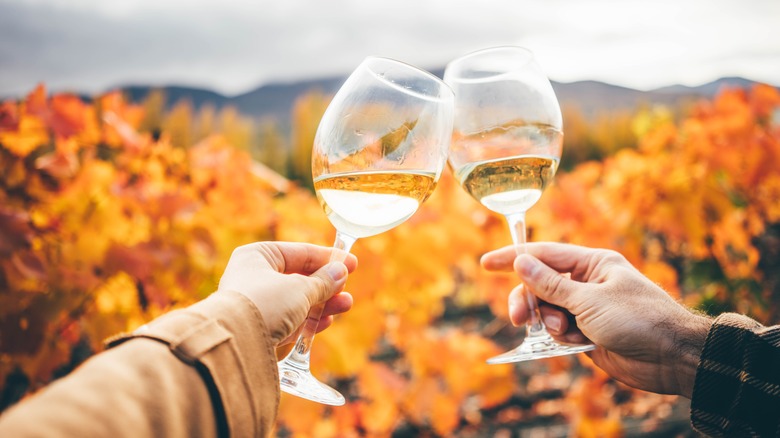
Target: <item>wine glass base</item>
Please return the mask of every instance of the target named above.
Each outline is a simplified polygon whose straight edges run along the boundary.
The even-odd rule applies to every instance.
[[[282,361],[278,363],[281,390],[287,393],[306,399],[323,404],[335,406],[341,406],[345,404],[345,399],[343,395],[331,387],[321,382],[314,377],[309,370],[305,370],[291,365]]]
[[[487,359],[487,364],[502,364],[519,362],[575,354],[594,350],[596,347],[592,344],[583,345],[579,344],[571,344],[558,342],[548,335],[543,335],[535,337],[526,337],[521,345],[510,351]]]

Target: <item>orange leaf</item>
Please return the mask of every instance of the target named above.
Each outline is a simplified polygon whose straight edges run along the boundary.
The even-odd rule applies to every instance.
[[[446,394],[435,394],[430,419],[433,429],[439,434],[443,436],[449,436],[455,429],[458,425],[460,417],[459,412],[459,402]]]
[[[17,249],[29,246],[34,235],[30,221],[30,216],[27,212],[11,210],[5,206],[0,206],[0,257],[6,257],[10,255]]]
[[[45,172],[54,178],[61,179],[71,178],[75,176],[79,167],[79,162],[74,153],[53,152],[48,154],[43,155],[36,159],[35,164],[36,168]]]
[[[18,127],[20,117],[17,103],[10,100],[0,103],[0,132],[7,131],[13,131],[19,128]]]

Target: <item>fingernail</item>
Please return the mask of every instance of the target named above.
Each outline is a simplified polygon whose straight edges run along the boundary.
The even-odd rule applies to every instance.
[[[525,255],[521,255],[518,259],[520,274],[526,277],[533,277],[538,270],[539,264],[538,260],[531,256]]]
[[[347,270],[346,266],[342,263],[334,262],[327,265],[326,271],[333,281],[337,282],[343,279],[347,274]]]
[[[561,321],[560,317],[553,315],[548,315],[543,318],[544,323],[549,330],[558,333],[561,328]]]

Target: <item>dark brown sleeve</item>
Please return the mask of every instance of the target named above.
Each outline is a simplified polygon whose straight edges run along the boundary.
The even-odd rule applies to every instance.
[[[118,337],[111,342],[112,348],[91,358],[71,374],[7,411],[0,419],[0,435],[17,437],[104,436],[115,438],[127,436],[202,437],[218,436],[245,437],[268,436],[272,431],[279,399],[279,385],[275,353],[259,310],[247,299],[238,293],[219,292],[190,307],[166,314],[131,334]]]
[[[691,405],[691,415],[693,426],[702,433],[713,436],[780,436],[780,326],[764,327],[752,319],[736,314],[724,314],[716,319],[708,335],[697,371]]]

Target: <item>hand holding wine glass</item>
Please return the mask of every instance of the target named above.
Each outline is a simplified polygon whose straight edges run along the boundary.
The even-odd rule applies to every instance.
[[[430,73],[392,59],[368,57],[353,72],[334,97],[318,126],[312,153],[312,171],[317,197],[327,216],[337,231],[331,261],[343,260],[356,240],[384,232],[406,221],[433,191],[445,165],[452,130],[454,97],[448,86]],[[309,371],[310,351],[323,306],[315,306],[311,310],[302,332],[290,354],[279,365],[282,391],[325,404],[340,405],[345,403],[344,397],[336,390],[318,381]]]
[[[470,195],[489,209],[506,217],[518,255],[524,252],[526,239],[525,214],[538,200],[555,175],[560,160],[563,138],[561,113],[553,88],[529,50],[517,47],[498,47],[475,52],[454,60],[446,67],[444,79],[454,90],[456,97],[455,121],[449,163],[457,180]],[[594,345],[578,345],[558,343],[548,334],[542,321],[533,294],[525,292],[530,314],[525,341],[516,349],[490,359],[488,363],[505,363],[571,354],[595,349]]]
[[[515,248],[507,247],[484,254],[481,260],[483,267],[491,271],[514,271],[529,285],[533,286],[534,293],[546,301],[541,310],[545,318],[555,317],[562,321],[555,338],[569,342],[583,342],[586,338],[599,346],[590,356],[596,365],[613,377],[629,386],[658,393],[682,395],[691,399],[697,369],[705,342],[713,323],[712,318],[696,314],[679,303],[655,283],[643,275],[620,254],[611,250],[590,248],[568,244],[545,242],[536,242],[527,244],[528,254],[517,258]],[[527,320],[527,304],[522,300],[516,300],[515,312],[510,310],[510,317],[515,323]]]

